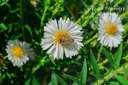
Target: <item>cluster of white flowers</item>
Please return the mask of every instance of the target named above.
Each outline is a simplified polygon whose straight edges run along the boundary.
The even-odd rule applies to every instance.
[[[42,38],[41,45],[43,50],[48,50],[47,53],[55,59],[63,59],[65,54],[66,59],[67,58],[73,58],[71,57],[77,55],[79,50],[83,45],[82,40],[83,40],[82,33],[82,28],[78,25],[75,23],[70,21],[69,18],[64,20],[61,18],[57,21],[56,19],[52,20],[47,23],[46,22],[46,26],[44,26],[44,37]],[[99,20],[99,25],[98,32],[99,34],[98,39],[102,45],[112,47],[118,47],[122,40],[122,35],[124,30],[120,19],[116,13],[102,13]],[[9,40],[11,41],[8,41],[7,49],[6,50],[8,54],[8,59],[12,62],[14,66],[20,66],[26,63],[29,59],[33,59],[35,58],[34,54],[33,49],[31,49],[29,45],[25,42],[21,42],[17,40],[13,41]]]

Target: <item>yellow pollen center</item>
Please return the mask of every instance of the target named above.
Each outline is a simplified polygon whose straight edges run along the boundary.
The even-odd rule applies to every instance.
[[[118,30],[116,25],[112,23],[108,23],[106,26],[106,33],[111,34],[109,35],[114,35],[117,31]]]
[[[23,56],[22,55],[24,54],[24,52],[22,48],[18,46],[14,46],[13,49],[13,54],[14,56],[19,58]]]
[[[56,42],[60,44],[60,40],[65,37],[65,38],[69,37],[69,35],[67,31],[63,30],[59,29],[61,30],[57,30],[55,33],[53,38],[55,41]]]

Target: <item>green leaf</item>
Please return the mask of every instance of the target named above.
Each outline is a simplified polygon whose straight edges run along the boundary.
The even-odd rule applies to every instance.
[[[128,75],[128,68],[124,68],[124,74],[127,75]]]
[[[121,65],[120,64],[122,53],[122,44],[121,44],[116,53],[114,57],[114,60],[117,65]]]
[[[29,25],[26,24],[24,27],[27,29],[31,36],[32,36],[32,31]]]
[[[61,85],[68,85],[63,79],[54,72],[53,72],[57,79]]]
[[[103,51],[105,55],[112,67],[116,68],[117,65],[116,64],[112,58],[113,57],[109,54],[111,53],[109,52],[104,48],[103,47]]]
[[[121,75],[117,75],[115,76],[118,81],[123,85],[128,85],[128,80]]]
[[[32,85],[40,85],[36,78],[33,76],[32,81]]]
[[[121,85],[117,82],[110,82],[110,84],[108,85]]]
[[[31,78],[30,78],[26,80],[24,84],[25,85],[30,85],[31,82]]]
[[[65,74],[63,75],[65,76],[77,83],[79,85],[86,85],[83,83],[75,77]]]
[[[49,0],[43,0],[43,8],[46,9],[47,5],[47,4]]]
[[[82,83],[86,84],[87,72],[87,63],[85,58],[84,60],[82,70],[80,74],[80,79],[82,82]]]
[[[6,4],[9,0],[3,0],[1,4],[1,0],[0,3],[0,7]]]
[[[7,27],[2,23],[0,23],[0,28],[4,29],[2,30],[7,30]]]
[[[52,74],[51,81],[49,85],[58,85],[57,79],[55,75],[54,74],[53,72]]]
[[[74,81],[72,85],[79,85],[75,82]]]
[[[56,66],[56,64],[53,57],[49,57],[52,63]]]
[[[92,66],[95,74],[98,76],[100,75],[100,71],[95,57],[91,49],[90,51],[90,57]]]
[[[35,13],[39,20],[40,19],[41,21],[41,15],[37,12],[35,12]]]
[[[36,78],[33,76],[29,78],[24,84],[25,85],[40,85]]]
[[[39,61],[36,65],[34,68],[33,66],[32,73],[35,73],[40,67],[45,65],[45,63],[49,62],[49,58],[48,60],[47,56],[43,56],[43,58],[42,55],[38,55],[38,57],[41,57],[39,60]]]

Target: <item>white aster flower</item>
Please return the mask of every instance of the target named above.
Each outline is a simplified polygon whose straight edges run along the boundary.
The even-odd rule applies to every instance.
[[[22,42],[17,40],[11,41],[13,40],[9,40],[7,44],[7,49],[6,50],[8,54],[8,58],[13,64],[13,66],[21,66],[26,63],[29,59],[34,59],[35,57],[35,55],[33,49],[31,48],[30,47],[26,42]]]
[[[42,39],[41,46],[42,44],[42,49],[44,50],[48,49],[47,53],[54,57],[54,59],[63,59],[63,57],[64,53],[67,58],[73,58],[71,57],[78,54],[78,50],[84,45],[81,42],[83,38],[82,35],[81,27],[75,23],[70,21],[69,18],[66,20],[62,20],[62,19],[61,17],[57,23],[56,19],[54,20],[48,21],[50,22],[45,25],[47,26],[44,26],[44,37]]]
[[[101,16],[99,27],[98,31],[99,29],[99,35],[98,39],[102,45],[112,47],[119,47],[117,46],[121,43],[122,39],[123,32],[124,30],[122,25],[121,22],[120,17],[119,19],[118,14],[114,13],[103,13]]]

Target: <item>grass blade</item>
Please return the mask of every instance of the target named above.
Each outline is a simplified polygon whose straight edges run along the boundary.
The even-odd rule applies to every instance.
[[[67,74],[64,74],[64,76],[65,76],[77,83],[79,85],[86,85],[81,82],[81,81],[74,77]]]
[[[122,76],[121,75],[117,75],[115,76],[118,81],[123,85],[128,85],[128,80]]]
[[[98,76],[100,75],[100,71],[95,57],[91,49],[90,51],[90,57],[92,66],[95,74]]]
[[[80,74],[80,79],[82,82],[82,83],[86,84],[87,72],[87,66],[86,59],[84,59],[82,70]]]
[[[54,72],[53,72],[57,79],[61,85],[67,85],[67,83],[59,76]]]
[[[117,65],[121,65],[120,64],[122,53],[122,44],[121,44],[117,51],[115,55],[114,60]]]
[[[109,54],[111,53],[109,52],[104,48],[103,47],[103,51],[110,64],[111,66],[115,68],[117,65],[116,64],[112,58],[113,57]]]
[[[58,85],[58,82],[56,77],[52,72],[51,81],[49,85]]]

